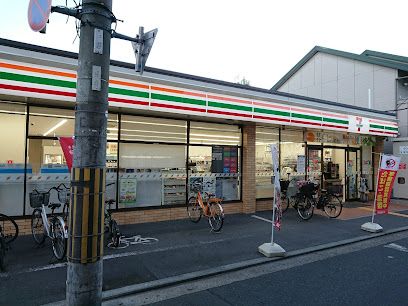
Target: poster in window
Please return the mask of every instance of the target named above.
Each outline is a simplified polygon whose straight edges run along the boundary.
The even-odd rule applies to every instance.
[[[237,173],[238,165],[238,148],[234,147],[232,147],[230,153],[230,173]]]
[[[45,154],[45,164],[62,164],[62,155],[60,154]]]
[[[237,173],[238,165],[238,148],[234,147],[226,146],[212,146],[212,173]]]
[[[223,150],[223,173],[230,173],[230,147],[224,147]]]
[[[136,204],[136,200],[137,180],[134,178],[129,178],[127,179],[121,179],[120,182],[120,199],[119,197],[120,204],[132,205]]]
[[[297,169],[296,169],[298,173],[305,173],[306,171],[306,156],[304,155],[298,155],[297,158]]]
[[[214,173],[223,173],[223,155],[224,147],[220,146],[212,146],[212,157],[211,172]]]
[[[210,194],[216,194],[216,178],[214,177],[203,177],[202,179],[203,189],[202,187],[203,192],[206,192]]]

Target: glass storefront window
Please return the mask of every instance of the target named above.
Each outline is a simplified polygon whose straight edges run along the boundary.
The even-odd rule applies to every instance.
[[[281,151],[281,175],[282,179],[286,179],[290,176],[303,176],[306,174],[302,171],[305,169],[297,169],[298,159],[302,159],[306,154],[305,150],[305,146],[303,136],[303,130],[287,129],[281,129],[281,141],[280,145]]]
[[[30,108],[29,125],[29,136],[55,137],[60,136],[74,136],[75,120],[75,115],[74,110],[68,110],[48,108],[32,107]]]
[[[26,119],[26,110],[25,106],[14,104],[0,103],[0,141],[2,144],[2,148],[0,151],[0,212],[12,216],[18,216],[23,214],[24,174],[24,162]]]
[[[69,188],[70,186],[70,176],[64,155],[57,137],[70,137],[74,135],[75,125],[75,114],[74,110],[70,110],[47,108],[31,107],[29,117],[29,131],[27,163],[27,167],[30,174],[27,175],[26,210],[26,215],[32,212],[29,201],[29,194],[35,189],[42,191],[46,191],[62,183]],[[107,187],[107,198],[116,198],[116,179],[117,157],[117,143],[108,141],[106,154],[107,160],[107,171],[106,182],[113,185]],[[109,114],[108,121],[108,134],[109,132],[109,127],[113,129],[107,139],[118,139],[118,116],[115,114]],[[55,191],[50,194],[50,202],[59,203],[58,195]]]
[[[110,113],[108,117],[107,128],[107,140],[117,140],[118,138],[118,126],[119,128],[118,119],[118,115],[116,114],[112,114]]]
[[[270,148],[270,144],[275,144],[279,143],[279,128],[270,128],[257,126],[256,131],[256,178],[256,199],[264,198],[268,198],[273,197],[274,185],[271,180],[271,177],[274,175],[272,165],[272,160]]]
[[[55,187],[62,183],[69,188],[70,186],[70,175],[63,152],[60,145],[59,141],[56,139],[28,139],[28,146],[27,167],[29,171],[27,178],[26,210],[26,214],[31,214],[33,210],[30,205],[30,201],[29,194],[35,189],[39,191],[48,191],[50,188]],[[50,195],[50,203],[58,203],[58,193],[53,191]]]
[[[159,118],[143,117],[121,115],[121,140],[130,141],[156,142],[173,143],[187,143],[187,124],[185,121]],[[109,128],[108,128],[109,134],[114,130]]]
[[[105,199],[108,200],[113,199],[116,203],[117,183],[117,162],[118,146],[118,142],[107,142],[106,159],[106,188]],[[111,209],[115,209],[117,207],[111,207]]]
[[[120,147],[119,192],[119,208],[155,206],[166,205],[185,204],[186,198],[186,146],[182,145],[174,145],[131,143],[121,143]]]
[[[190,144],[204,144],[213,145],[236,146],[241,146],[241,130],[239,126],[233,125],[221,124],[209,123],[195,122],[191,122],[190,127]]]
[[[239,200],[240,198],[240,150],[238,147],[228,146],[215,145],[211,146],[189,146],[189,197],[197,195],[193,186],[198,185],[199,189],[205,197],[205,192],[212,194],[224,199],[224,201]]]

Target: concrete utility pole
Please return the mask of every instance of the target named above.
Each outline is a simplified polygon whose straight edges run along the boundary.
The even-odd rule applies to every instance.
[[[66,290],[66,301],[68,305],[78,306],[87,305],[101,305],[102,299],[104,228],[104,212],[105,178],[108,105],[110,55],[110,43],[111,37],[132,41],[136,58],[135,70],[142,74],[158,30],[155,29],[145,33],[140,26],[139,34],[134,38],[112,31],[111,24],[117,21],[112,12],[112,0],[83,0],[81,6],[71,9],[60,6],[51,7],[51,11],[74,17],[80,20],[80,42],[78,62],[75,121],[75,140],[73,164],[71,176],[71,191],[72,191],[68,233],[69,233],[67,258],[68,262]],[[49,8],[50,3],[42,3],[41,9],[42,13],[39,25],[36,18],[29,19],[30,27],[37,32],[43,26],[48,18]],[[39,4],[36,0],[29,4],[29,15],[37,14]]]
[[[108,88],[110,61],[111,24],[114,19],[112,12],[112,0],[82,0],[82,7],[77,16],[80,20],[80,41],[77,78],[75,125],[75,143],[72,176],[72,190],[69,231],[68,250],[68,262],[66,292],[66,299],[67,305],[100,305],[102,301],[104,211],[105,173],[107,135],[106,135],[108,111]]]

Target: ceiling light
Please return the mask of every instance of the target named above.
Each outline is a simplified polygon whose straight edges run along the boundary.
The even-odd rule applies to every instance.
[[[51,117],[64,118],[71,119],[75,119],[75,116],[62,115],[56,114],[37,113],[34,113],[30,112],[30,116],[38,116]]]
[[[216,135],[200,134],[191,133],[190,136],[202,137],[213,138],[219,138],[223,139],[225,138],[240,139],[240,136],[232,136]]]
[[[146,133],[163,134],[180,135],[186,135],[186,133],[169,132],[165,131],[155,131],[147,130],[129,129],[123,129],[122,127],[121,131],[132,132],[139,132]],[[108,130],[113,130],[111,131],[119,130],[116,128],[109,128],[108,126]],[[124,135],[123,133],[120,135]]]
[[[125,123],[140,124],[155,125],[164,126],[168,126],[179,127],[186,128],[186,125],[169,124],[161,123],[148,122],[132,121],[123,120],[120,122]]]
[[[43,134],[43,136],[46,136],[57,129],[58,128],[60,127],[67,122],[67,119],[64,119],[62,120],[53,127]]]

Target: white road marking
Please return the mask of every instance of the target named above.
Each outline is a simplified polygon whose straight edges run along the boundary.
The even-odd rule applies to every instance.
[[[405,247],[394,243],[390,243],[392,244],[385,245],[384,247],[394,249],[398,251],[405,252],[407,252],[408,254],[408,248]]]
[[[266,222],[273,223],[272,220],[271,220],[264,218],[254,215],[250,216],[252,217]]]
[[[202,245],[217,243],[223,242],[236,239],[237,238],[228,238],[224,239],[220,239],[208,241],[199,241],[198,243],[190,244],[186,244],[160,248],[155,249],[151,250],[126,252],[114,254],[107,255],[103,256],[104,260],[109,260],[118,258],[134,256],[152,253],[167,251],[175,250],[185,248],[190,248],[196,246],[197,244]],[[6,272],[0,273],[0,278],[4,278],[20,274],[49,270],[58,268],[62,268],[67,266],[66,261],[61,263],[51,264],[49,265],[32,268],[27,269],[19,271],[11,272],[12,273]],[[252,235],[245,235],[240,238],[247,238],[252,237]]]

